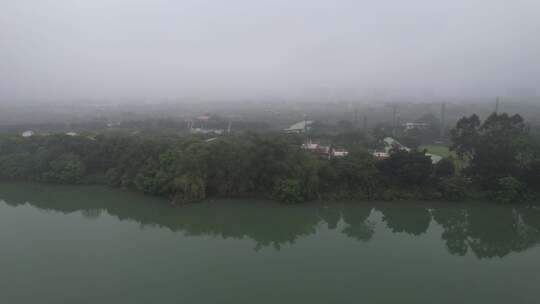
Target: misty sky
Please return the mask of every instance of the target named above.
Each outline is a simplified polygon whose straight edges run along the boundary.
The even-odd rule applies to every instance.
[[[409,96],[457,97],[507,95],[522,91],[538,95],[540,79],[540,0],[372,0],[133,0],[0,0],[0,102],[32,100],[147,100],[192,98],[209,99],[256,98],[309,96],[329,89],[343,95],[368,94],[375,92]]]

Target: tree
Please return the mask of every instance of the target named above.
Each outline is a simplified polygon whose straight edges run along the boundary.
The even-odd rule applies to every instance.
[[[469,181],[461,176],[454,176],[446,178],[442,178],[438,183],[437,187],[441,194],[444,199],[449,200],[461,200],[467,197],[469,192]]]
[[[373,198],[378,187],[379,176],[379,172],[376,166],[373,156],[363,151],[353,151],[348,156],[343,159],[338,159],[336,162],[336,166],[338,178],[338,183],[346,188],[348,192],[356,196],[361,195],[367,198]]]
[[[84,163],[81,160],[79,156],[74,154],[64,154],[49,163],[50,169],[44,173],[43,178],[47,181],[63,183],[80,183],[85,174],[86,170]]]
[[[505,177],[498,179],[497,184],[498,189],[494,194],[495,200],[501,203],[509,203],[514,202],[522,198],[522,190],[523,186],[520,181],[515,178],[510,176],[511,177]]]
[[[399,138],[400,142],[411,148],[415,148],[422,144],[426,144],[431,143],[435,140],[439,139],[440,135],[440,131],[441,125],[439,119],[434,115],[430,113],[424,115],[420,118],[415,121],[417,123],[423,123],[427,124],[426,126],[415,128],[410,129],[405,131]]]
[[[421,136],[420,132],[422,131],[413,129],[413,130],[407,132],[403,135],[399,137],[399,142],[408,147],[413,149],[417,149],[420,145],[422,143]]]
[[[175,193],[172,200],[173,204],[179,205],[198,201],[206,198],[206,187],[203,179],[197,176],[191,175],[183,175],[175,179],[174,183]]]
[[[530,138],[526,138],[520,145],[521,148],[518,153],[517,158],[519,168],[520,172],[520,179],[523,183],[527,185],[529,189],[540,191],[540,142],[536,140],[536,141]]]
[[[449,178],[453,176],[455,172],[455,168],[453,159],[448,158],[444,158],[434,165],[434,174],[435,178],[441,180],[439,179]]]
[[[302,194],[301,182],[296,179],[279,179],[276,183],[274,189],[274,195],[279,201],[287,203],[299,203],[304,201],[304,198]]]
[[[433,170],[432,162],[430,157],[426,156],[424,152],[413,150],[411,151],[399,150],[392,153],[388,159],[379,162],[379,168],[383,174],[388,178],[399,184],[406,185],[418,185],[416,186],[424,185],[428,182]]]
[[[457,155],[462,159],[471,159],[475,156],[477,143],[479,136],[480,119],[475,113],[469,117],[464,117],[459,120],[456,125],[450,132],[452,144],[450,149],[456,151]]]
[[[530,140],[528,136],[528,130],[521,116],[517,115],[510,116],[505,113],[501,114],[492,113],[480,126],[480,121],[476,115],[466,118],[460,119],[451,133],[453,143],[451,148],[457,152],[458,156],[469,161],[469,166],[466,172],[471,176],[476,178],[484,188],[491,189],[496,188],[498,179],[509,176],[519,176],[522,170],[520,163],[520,153],[524,148],[524,144]]]
[[[27,152],[20,152],[22,153],[17,153],[0,156],[0,178],[11,179],[26,179],[34,177],[35,171],[35,160],[31,154]]]

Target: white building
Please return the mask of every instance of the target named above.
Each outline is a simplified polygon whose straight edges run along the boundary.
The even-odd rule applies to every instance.
[[[412,150],[411,149],[403,145],[394,139],[390,137],[387,137],[383,139],[383,141],[385,146],[384,151],[376,151],[371,154],[376,158],[376,159],[381,160],[389,158],[392,151],[396,149],[399,150],[403,150],[408,152]],[[442,160],[442,157],[438,155],[428,153],[424,154],[430,158],[433,164],[435,164]]]
[[[224,133],[224,130],[220,129],[211,129],[195,128],[191,128],[190,131],[191,134],[215,134],[220,135]]]
[[[334,157],[344,157],[348,155],[349,153],[348,151],[342,148],[333,148],[332,151],[331,155]]]
[[[373,152],[373,155],[376,159],[381,160],[389,158],[389,153],[380,151],[377,151]]]
[[[390,137],[387,137],[383,139],[383,141],[385,146],[384,150],[388,153],[389,152],[393,149],[403,150],[408,151],[412,150],[411,149],[403,145],[396,140]]]
[[[310,120],[303,120],[292,125],[284,130],[287,133],[303,133],[307,131],[309,131],[310,125],[313,124],[314,121]]]
[[[408,131],[416,129],[423,130],[421,129],[425,129],[430,126],[429,125],[428,123],[422,123],[408,122],[403,125],[406,132],[407,131]]]
[[[435,164],[442,160],[442,157],[438,155],[427,153],[425,155],[431,158],[432,163]]]
[[[35,135],[35,132],[31,130],[26,130],[28,131],[24,131],[22,134],[22,137],[27,138],[32,136]]]

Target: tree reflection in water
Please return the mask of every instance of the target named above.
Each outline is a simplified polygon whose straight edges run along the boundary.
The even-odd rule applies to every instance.
[[[336,208],[335,206],[329,205],[322,205],[324,206],[319,206],[318,210],[319,210],[318,214],[323,221],[327,223],[327,227],[330,231],[337,228],[342,216],[340,208]]]
[[[400,202],[392,204],[386,203],[377,207],[377,208],[383,215],[382,219],[393,233],[403,232],[414,235],[419,235],[426,232],[431,222],[431,215],[426,207],[410,203],[398,203]]]
[[[405,233],[416,236],[429,232],[431,219],[443,228],[441,238],[445,243],[449,253],[461,256],[471,252],[478,258],[502,257],[514,252],[524,251],[540,243],[540,208],[536,206],[510,206],[491,203],[384,203],[370,204],[366,203],[285,205],[261,201],[220,201],[190,205],[178,208],[171,207],[163,200],[101,187],[54,186],[34,184],[10,183],[0,186],[0,200],[13,207],[27,203],[36,208],[66,213],[80,212],[85,218],[95,219],[106,213],[121,220],[135,221],[142,227],[161,227],[190,236],[209,235],[226,239],[251,239],[256,243],[255,248],[272,247],[279,250],[286,244],[295,244],[298,239],[314,234],[323,227],[341,232],[352,239],[366,242],[376,238],[372,209],[381,212],[383,222],[392,233]]]
[[[102,209],[86,209],[81,211],[82,215],[87,219],[96,219],[100,217],[102,212]]]
[[[460,207],[444,206],[433,210],[434,220],[445,228],[442,237],[446,242],[448,250],[453,254],[464,255],[470,250],[479,258],[503,257],[512,252],[520,252],[532,247],[540,242],[540,237],[538,208],[534,206],[517,206],[517,207],[478,203]]]
[[[372,211],[372,206],[367,204],[346,204],[343,209],[343,220],[348,226],[344,228],[342,232],[346,235],[357,240],[362,241],[367,241],[371,240],[374,234],[374,224],[368,221]]]

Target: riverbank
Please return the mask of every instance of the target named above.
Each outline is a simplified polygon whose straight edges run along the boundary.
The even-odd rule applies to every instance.
[[[147,194],[168,198],[177,206],[210,198],[232,198],[249,196],[266,197],[285,203],[298,203],[320,200],[388,200],[442,200],[455,201],[484,198],[504,203],[517,202],[537,197],[540,190],[540,146],[529,136],[520,115],[492,114],[482,125],[476,115],[461,119],[452,133],[453,148],[457,156],[468,161],[468,167],[456,169],[456,159],[451,155],[435,163],[423,150],[393,149],[382,159],[374,157],[364,146],[351,144],[347,156],[327,158],[319,156],[302,149],[303,136],[271,133],[257,134],[249,132],[218,137],[209,141],[203,136],[170,136],[152,137],[133,135],[120,135],[70,136],[61,134],[26,137],[0,136],[0,180],[26,180],[65,184],[97,183],[119,188],[132,189]]]

